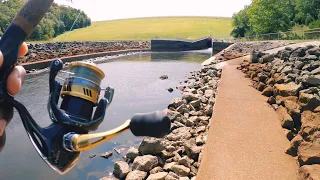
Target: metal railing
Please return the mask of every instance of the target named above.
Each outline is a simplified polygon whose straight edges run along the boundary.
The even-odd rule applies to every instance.
[[[219,39],[220,41],[229,42],[239,42],[258,41],[262,41],[281,40],[320,40],[320,28],[315,28],[317,29],[299,30],[295,31],[291,31],[275,33],[261,34],[243,37],[241,38],[227,38]]]

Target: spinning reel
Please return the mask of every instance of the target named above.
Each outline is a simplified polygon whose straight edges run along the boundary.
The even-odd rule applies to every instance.
[[[0,70],[1,83],[0,96],[0,101],[12,106],[17,109],[27,133],[31,141],[38,153],[47,164],[58,173],[64,174],[74,167],[78,161],[81,152],[89,150],[130,129],[135,136],[163,137],[169,132],[171,124],[170,120],[164,112],[160,111],[144,114],[137,114],[120,126],[112,130],[100,133],[92,134],[88,133],[97,129],[104,119],[107,107],[111,104],[114,93],[114,89],[110,87],[104,88],[104,96],[99,100],[101,90],[100,85],[105,73],[93,63],[79,62],[74,62],[69,65],[69,76],[65,79],[64,84],[60,84],[56,79],[57,74],[63,69],[63,63],[60,59],[52,61],[49,77],[49,93],[48,108],[49,116],[52,122],[50,126],[44,128],[39,126],[34,120],[24,105],[17,101],[7,93],[6,84],[8,76],[17,60],[18,51],[20,46],[31,33],[30,27],[33,27],[40,22],[39,16],[43,17],[45,13],[51,5],[52,0],[29,0],[16,17],[13,22],[3,35],[0,41],[0,48],[4,57],[4,62]],[[32,16],[26,15],[26,12],[32,12],[34,6],[38,6]]]

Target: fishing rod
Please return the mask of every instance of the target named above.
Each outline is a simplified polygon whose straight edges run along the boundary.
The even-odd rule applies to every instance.
[[[136,136],[147,136],[160,138],[166,135],[170,131],[171,123],[167,115],[162,111],[158,111],[150,113],[144,113],[137,114],[120,126],[112,130],[100,133],[89,134],[90,131],[95,131],[105,118],[106,110],[111,103],[114,95],[114,89],[110,87],[105,88],[103,97],[99,99],[102,89],[100,86],[101,82],[105,76],[104,72],[93,63],[81,62],[73,62],[68,67],[69,74],[62,85],[57,79],[57,73],[62,72],[63,66],[63,62],[59,59],[52,61],[49,76],[49,86],[48,115],[53,123],[47,127],[40,127],[31,116],[26,107],[9,94],[6,87],[8,76],[12,71],[17,61],[19,49],[21,45],[30,35],[52,5],[53,0],[29,0],[18,13],[3,35],[0,40],[0,51],[2,52],[4,60],[0,70],[0,102],[13,107],[18,111],[24,127],[30,140],[40,156],[50,167],[60,174],[64,174],[73,168],[79,160],[81,152],[89,150],[129,130]]]

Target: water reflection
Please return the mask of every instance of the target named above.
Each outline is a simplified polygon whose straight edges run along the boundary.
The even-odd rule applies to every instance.
[[[166,88],[178,86],[180,82],[184,81],[190,71],[200,70],[201,66],[200,63],[211,56],[211,50],[206,51],[194,52],[164,53],[143,53],[105,60],[106,63],[97,65],[105,72],[106,76],[102,83],[102,87],[111,86],[115,88],[115,93],[113,102],[107,111],[106,117],[104,121],[96,132],[106,131],[121,125],[124,121],[136,113],[145,112],[150,112],[165,109],[168,103],[175,97],[180,95],[179,90],[169,94]],[[127,149],[133,146],[137,146],[141,139],[135,137],[129,132],[122,135],[92,150],[82,153],[78,164],[64,176],[60,176],[48,167],[37,154],[30,142],[20,120],[16,111],[14,118],[6,129],[7,137],[6,146],[0,155],[0,179],[32,179],[89,179],[95,180],[108,175],[113,170],[113,161],[121,160],[122,156],[115,153],[109,160],[99,157],[99,155],[107,151],[111,151],[115,148],[123,148]],[[48,85],[48,74],[44,74],[33,78],[28,78],[24,84],[22,91],[16,99],[23,103],[37,122],[43,127],[51,124],[47,113]],[[158,78],[164,74],[168,75],[170,79],[163,81]],[[90,159],[89,156],[93,154],[97,154],[96,158]],[[123,155],[125,154],[126,150],[124,150]]]

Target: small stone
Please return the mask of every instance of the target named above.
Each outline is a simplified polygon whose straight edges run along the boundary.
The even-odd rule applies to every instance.
[[[162,80],[168,79],[168,75],[161,75],[159,78]]]
[[[191,127],[197,122],[199,121],[199,118],[196,116],[191,116],[191,117],[187,119],[186,124],[186,126]]]
[[[262,56],[262,59],[261,57],[259,62],[261,63],[265,63],[272,62],[273,61],[275,57],[274,58],[274,54],[269,54]]]
[[[133,161],[135,158],[139,156],[139,152],[137,148],[131,147],[127,152],[126,157]]]
[[[274,78],[270,78],[266,83],[268,85],[274,85],[275,83],[275,79]]]
[[[305,165],[320,164],[320,143],[316,143],[302,142],[298,148],[298,159],[299,163],[301,166]]]
[[[167,171],[172,170],[172,166],[175,165],[179,164],[176,162],[172,162],[170,163],[166,163],[163,168],[166,172]]]
[[[282,127],[290,130],[293,130],[294,126],[294,122],[290,115],[288,114],[286,109],[282,106],[280,106],[277,111],[278,114],[281,122]]]
[[[206,90],[205,93],[205,97],[208,98],[213,97],[215,93],[215,91],[213,90]]]
[[[181,117],[181,114],[179,112],[167,109],[163,111],[167,114],[167,115],[171,121],[171,122],[175,122],[173,121],[176,120],[176,118]]]
[[[190,168],[188,168],[182,165],[174,165],[173,164],[172,169],[177,175],[182,176],[188,176],[190,172]]]
[[[210,116],[211,118],[213,111],[213,106],[209,104],[209,105],[206,106],[204,110],[205,115]]]
[[[149,180],[165,180],[165,177],[169,174],[166,172],[159,172],[155,174],[150,174],[148,178],[146,179]]]
[[[179,180],[179,176],[173,172],[168,172],[170,173],[166,176],[165,180]]]
[[[317,68],[312,71],[311,70],[311,74],[316,75],[320,74],[320,67]]]
[[[147,176],[147,172],[137,170],[133,170],[135,171],[132,171],[127,175],[126,180],[145,180],[146,176]]]
[[[269,98],[267,102],[271,105],[274,104],[276,104],[276,99],[272,96],[270,97]]]
[[[319,180],[320,178],[320,165],[306,165],[301,167],[300,166],[299,173],[299,180]]]
[[[116,175],[114,176],[121,179],[125,178],[130,171],[129,166],[126,162],[120,161],[116,162],[115,161],[114,168],[113,174]]]
[[[186,153],[188,156],[189,157],[196,161],[196,159],[197,161],[201,150],[201,148],[196,145],[195,142],[191,140],[192,141],[186,141],[184,144],[184,146]]]
[[[95,158],[96,156],[96,154],[93,154],[88,157],[90,158]]]
[[[297,153],[299,145],[302,143],[303,139],[301,135],[298,135],[292,139],[290,143],[290,145],[286,151],[286,153],[294,157],[297,156]]]
[[[178,160],[179,165],[183,165],[190,168],[191,165],[194,161],[187,156],[182,157],[179,161]]]
[[[310,111],[304,111],[301,116],[301,121],[303,125],[310,124],[311,124],[315,126],[320,126],[320,113],[314,113]]]
[[[274,95],[274,90],[271,86],[267,86],[262,92],[262,96],[263,95],[267,97],[270,97]]]
[[[171,92],[170,93],[174,91],[174,90],[175,89],[171,88],[166,89],[169,91],[167,92]]]
[[[205,136],[197,136],[196,139],[196,145],[200,146],[204,144],[205,144],[204,137]]]
[[[257,89],[259,91],[263,91],[265,88],[266,86],[267,85],[261,82],[259,84],[258,82]]]
[[[291,96],[297,96],[299,91],[302,89],[302,85],[300,84],[298,85],[292,82],[291,83],[285,84],[276,84],[274,87],[276,95],[279,95],[284,97]]]
[[[185,104],[183,104],[180,106],[176,109],[180,114],[188,113],[189,112],[187,106]]]
[[[150,174],[155,174],[159,172],[162,172],[164,170],[159,166],[154,168],[150,171]]]
[[[114,154],[110,151],[111,152],[104,152],[106,153],[99,155],[102,157],[107,159],[113,155]]]
[[[300,93],[299,100],[299,104],[302,108],[302,110],[311,110],[311,111],[320,106],[320,94],[317,89],[318,88],[309,88],[311,89],[301,91]]]
[[[291,130],[283,129],[286,136],[289,141],[291,141],[295,136],[295,135]]]
[[[195,108],[199,108],[201,103],[201,101],[199,100],[194,101],[190,102],[190,106],[191,105]]]
[[[158,154],[162,151],[165,150],[165,147],[162,142],[161,139],[148,137],[145,137],[141,143],[140,144],[138,149],[141,154],[149,154],[154,155]]]
[[[309,76],[304,82],[310,85],[314,85],[315,86],[320,85],[320,75],[311,75],[313,76]]]
[[[191,180],[187,177],[180,177],[179,180]]]
[[[318,60],[318,57],[315,55],[306,55],[305,57],[301,58],[301,61],[309,61]]]
[[[190,132],[191,130],[191,128],[187,127],[182,127],[177,129],[176,129],[172,131],[168,136],[167,134],[167,139],[171,141],[185,140],[189,140],[191,137],[192,136]]]
[[[199,95],[187,92],[185,93],[183,93],[182,98],[183,99],[187,101],[189,103],[192,101],[198,100],[199,99]]]
[[[184,104],[184,103],[183,99],[179,98],[174,98],[170,104],[169,103],[168,108],[173,107],[173,108],[177,108],[183,104]]]
[[[149,171],[158,165],[158,158],[156,156],[148,155],[143,155],[145,156],[140,156],[136,157],[132,165],[132,169],[134,170],[138,170],[147,172]]]

